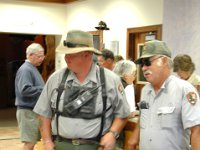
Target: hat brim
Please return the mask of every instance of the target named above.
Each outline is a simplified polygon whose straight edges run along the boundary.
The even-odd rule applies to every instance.
[[[109,28],[105,27],[95,27],[96,29],[101,30],[109,30]]]
[[[148,55],[144,55],[134,61],[136,64],[141,64],[143,62],[141,60],[144,58],[148,58],[153,56],[157,54],[150,54],[152,55],[148,54]]]
[[[83,47],[69,48],[65,46],[59,46],[56,48],[56,52],[62,53],[65,54],[73,54],[85,51],[90,51],[95,53],[96,54],[101,55],[101,51],[98,50],[92,47]]]

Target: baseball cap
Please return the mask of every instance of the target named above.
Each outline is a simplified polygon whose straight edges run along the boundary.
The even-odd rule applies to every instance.
[[[168,47],[164,41],[154,40],[146,42],[145,43],[142,49],[142,53],[140,57],[141,58],[139,58],[134,62],[137,64],[141,64],[141,60],[144,58],[153,57],[151,56],[158,55],[164,55],[171,58],[171,51]]]

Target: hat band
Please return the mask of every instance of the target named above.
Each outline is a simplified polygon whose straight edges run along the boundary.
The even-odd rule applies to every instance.
[[[66,46],[70,48],[81,47],[89,47],[89,45],[76,43],[68,42],[64,41],[64,46]]]

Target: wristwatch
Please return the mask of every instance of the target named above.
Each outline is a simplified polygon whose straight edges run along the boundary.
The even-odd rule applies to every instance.
[[[115,131],[109,130],[110,133],[112,133],[116,140],[119,136],[119,133]]]

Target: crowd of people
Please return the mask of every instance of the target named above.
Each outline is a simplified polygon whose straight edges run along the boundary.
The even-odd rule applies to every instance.
[[[68,33],[63,45],[57,48],[57,52],[64,53],[64,59],[66,63],[66,67],[56,71],[51,75],[45,84],[36,67],[41,65],[45,57],[44,49],[40,44],[34,43],[27,47],[26,53],[27,57],[26,61],[19,69],[15,80],[17,116],[21,140],[24,144],[24,150],[33,150],[37,141],[42,140],[44,150],[106,150],[112,150],[123,149],[123,132],[128,120],[138,115],[135,102],[135,83],[137,69],[136,65],[140,66],[144,76],[148,82],[141,90],[140,102],[138,104],[139,110],[139,119],[128,142],[129,150],[159,150],[163,149],[174,150],[200,150],[200,104],[198,90],[200,83],[200,77],[195,74],[195,66],[190,56],[185,54],[178,55],[172,60],[171,51],[164,41],[154,40],[145,42],[143,47],[141,56],[135,61],[127,60],[120,55],[115,55],[110,49],[104,49],[100,51],[94,48],[92,35],[87,32],[79,30],[70,30]],[[122,145],[118,144],[121,136]],[[178,74],[173,75],[173,71]]]

